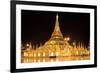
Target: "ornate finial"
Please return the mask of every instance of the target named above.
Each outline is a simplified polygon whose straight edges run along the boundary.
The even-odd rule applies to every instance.
[[[58,21],[59,17],[57,13],[56,18],[56,20],[54,30],[52,34],[52,36],[58,36],[62,37],[63,36],[60,30],[59,23],[59,19]]]
[[[56,18],[57,22],[58,21],[58,17],[59,17],[57,13]]]

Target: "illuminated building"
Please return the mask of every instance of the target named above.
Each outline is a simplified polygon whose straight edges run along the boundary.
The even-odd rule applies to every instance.
[[[66,37],[64,38],[61,31],[59,26],[59,22],[58,20],[59,18],[57,14],[56,18],[55,27],[50,39],[43,45],[40,44],[39,48],[37,45],[36,47],[32,46],[32,45],[31,43],[27,43],[26,46],[23,47],[22,45],[21,58],[21,62],[24,63],[39,62],[47,62],[56,61],[54,62],[59,61],[66,61],[70,60],[68,61],[75,60],[89,60],[90,58],[90,52],[89,48],[83,46],[83,44],[81,43],[78,45],[76,45],[74,41],[73,45],[71,45],[69,44],[70,38],[71,37]]]

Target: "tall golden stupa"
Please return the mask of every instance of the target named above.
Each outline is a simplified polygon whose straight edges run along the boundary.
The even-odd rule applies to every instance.
[[[40,62],[48,62],[55,61],[53,62],[60,61],[65,61],[80,60],[89,60],[90,58],[90,49],[89,51],[88,47],[84,47],[82,43],[78,45],[75,44],[71,45],[69,44],[70,38],[68,37],[64,38],[60,29],[59,22],[59,17],[57,14],[56,17],[55,27],[50,39],[46,42],[45,43],[44,45],[40,45],[39,47],[35,47],[34,49],[34,45],[33,47],[31,43],[28,44],[27,42],[26,46],[22,47],[21,56],[21,62],[24,63]],[[23,49],[24,47],[24,51]]]

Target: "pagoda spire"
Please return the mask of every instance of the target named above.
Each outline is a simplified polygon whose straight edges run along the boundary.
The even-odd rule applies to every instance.
[[[56,20],[54,30],[52,34],[52,38],[54,36],[58,36],[63,37],[63,36],[60,30],[59,23],[59,18],[58,13],[56,16]]]

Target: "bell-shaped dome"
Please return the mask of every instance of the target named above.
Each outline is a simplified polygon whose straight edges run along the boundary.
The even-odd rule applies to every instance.
[[[64,42],[63,35],[62,35],[59,25],[59,19],[58,21],[59,17],[57,13],[56,18],[56,20],[54,30],[51,36],[51,37],[48,42],[44,43],[47,44],[60,44],[58,45],[62,44],[63,46]]]

